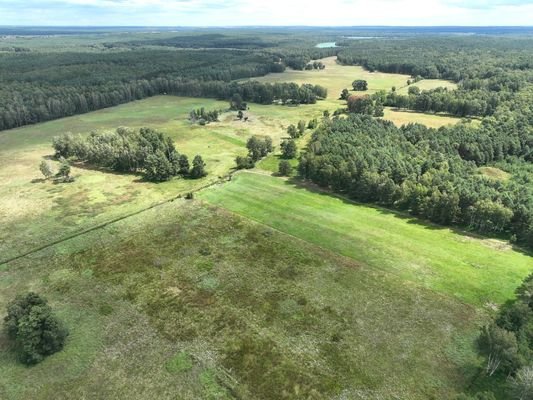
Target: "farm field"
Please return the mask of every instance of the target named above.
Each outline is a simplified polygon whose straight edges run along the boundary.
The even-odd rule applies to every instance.
[[[471,347],[482,313],[456,296],[441,294],[408,279],[399,279],[390,266],[377,267],[382,261],[362,253],[358,259],[346,257],[199,201],[177,200],[0,267],[0,308],[17,293],[33,290],[45,295],[71,330],[65,350],[29,369],[19,364],[4,337],[0,332],[0,398],[7,399],[117,398],[144,399],[148,393],[159,398],[208,399],[351,398],[450,398],[456,390],[460,391],[475,372],[477,358]],[[226,188],[238,188],[242,196],[252,196],[253,179],[268,202],[281,195],[275,204],[284,203],[294,227],[304,226],[297,209],[320,204],[333,205],[338,201],[313,193],[303,194],[308,203],[297,205],[299,192],[279,179],[243,174]],[[230,209],[251,203],[232,200],[233,206],[228,205],[228,189],[205,192],[205,200],[217,196]],[[524,271],[520,255],[505,250],[499,261],[515,261],[516,268],[508,282]],[[471,242],[459,244],[497,257],[499,251]],[[408,247],[395,259],[405,268],[416,251]],[[250,218],[260,219],[268,214],[248,209]],[[377,211],[344,204],[358,213]],[[395,216],[381,215],[382,219],[395,223]],[[425,228],[415,225],[410,229],[424,233]],[[494,298],[508,295],[505,287]],[[271,213],[272,224],[283,228]],[[339,232],[335,238],[346,244]],[[360,251],[356,240],[351,248]],[[282,194],[287,189],[292,198]]]

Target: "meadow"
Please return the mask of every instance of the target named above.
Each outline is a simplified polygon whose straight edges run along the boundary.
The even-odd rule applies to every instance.
[[[0,270],[0,308],[16,294],[32,289],[47,297],[71,331],[65,349],[30,369],[19,364],[4,334],[0,333],[0,398],[7,399],[131,398],[174,398],[178,392],[181,399],[245,399],[402,398],[418,399],[447,398],[463,388],[476,371],[477,359],[471,348],[479,318],[474,307],[418,285],[365,262],[340,255],[203,202],[177,200],[2,266]],[[234,184],[240,185],[242,174]]]
[[[0,399],[143,398],[218,399],[449,399],[472,383],[482,362],[473,348],[480,327],[506,301],[533,267],[530,255],[505,242],[436,226],[384,209],[350,202],[296,180],[270,176],[279,163],[279,145],[289,124],[320,117],[343,106],[336,96],[355,79],[368,79],[370,92],[404,86],[409,76],[367,72],[359,67],[341,66],[328,57],[324,71],[291,71],[268,75],[258,80],[322,84],[330,90],[328,98],[310,106],[250,105],[247,122],[239,121],[226,102],[206,99],[161,96],[46,123],[0,132],[0,221],[0,262],[52,242],[56,244],[0,265],[0,310],[17,294],[33,289],[47,297],[71,331],[65,350],[28,369],[20,364],[4,332],[0,333]],[[51,138],[64,132],[81,133],[112,130],[120,126],[155,128],[171,136],[180,153],[203,155],[209,175],[199,181],[176,179],[160,184],[144,182],[140,176],[114,173],[74,164],[75,183],[57,184],[41,179],[38,162],[51,157]],[[245,141],[253,134],[272,136],[276,150],[251,172],[238,172],[228,181],[236,156],[246,154]],[[436,127],[458,122],[458,118],[385,109],[385,117],[399,124],[419,122]],[[201,126],[188,122],[189,111],[202,107],[223,110],[219,122]],[[484,168],[479,172],[498,179],[507,179],[502,170]],[[424,88],[449,85],[447,81],[422,81],[417,84]],[[177,197],[212,184],[189,200]],[[309,130],[297,143],[302,150],[310,136]],[[489,385],[481,378],[472,387]]]
[[[254,134],[271,136],[275,143],[279,143],[289,123],[297,123],[302,116],[300,111],[306,110],[304,117],[316,116],[320,111],[313,109],[252,105],[247,123],[237,120],[236,113],[224,112],[219,122],[204,126],[191,124],[188,120],[188,115],[191,110],[199,108],[227,110],[229,103],[205,99],[159,96],[148,99],[90,113],[11,130],[0,132],[0,179],[3,189],[0,195],[0,215],[4,228],[0,234],[0,254],[6,259],[50,241],[75,233],[196,189],[217,180],[232,170],[235,157],[246,153],[245,145],[247,138]],[[38,168],[39,163],[53,154],[52,138],[66,132],[86,134],[92,131],[113,130],[120,126],[139,128],[145,126],[160,130],[173,138],[178,151],[187,154],[191,160],[196,154],[201,154],[207,164],[208,177],[200,180],[175,179],[169,182],[157,184],[142,181],[140,176],[129,174],[120,174],[89,168],[79,165],[72,168],[75,182],[68,184],[55,184],[50,181],[43,181]]]
[[[245,154],[244,146],[248,137],[254,134],[271,136],[277,146],[289,124],[320,117],[325,109],[331,112],[344,105],[335,96],[355,78],[369,79],[370,92],[388,88],[409,78],[401,75],[365,72],[362,68],[342,66],[336,63],[334,58],[328,58],[323,61],[328,66],[322,71],[290,71],[279,74],[272,74],[259,79],[271,81],[294,81],[298,83],[310,82],[327,86],[329,93],[328,98],[315,104],[295,107],[251,104],[247,123],[237,120],[234,113],[222,113],[220,122],[206,126],[192,125],[188,120],[188,113],[193,109],[204,107],[208,110],[216,109],[228,111],[228,103],[215,100],[166,96],[158,96],[103,110],[6,131],[0,132],[0,179],[4,187],[0,199],[0,216],[6,227],[0,235],[0,253],[7,259],[51,241],[82,231],[204,186],[229,173],[233,167],[235,156]],[[58,185],[42,181],[37,167],[43,158],[49,158],[52,152],[51,143],[53,137],[66,132],[86,134],[92,131],[113,130],[120,126],[138,128],[146,126],[160,130],[173,138],[178,150],[192,157],[200,153],[206,162],[209,176],[199,181],[177,180],[156,185],[142,181],[139,176],[128,174],[115,174],[79,166],[73,168],[74,184]],[[460,119],[445,116],[416,113],[385,109],[385,117],[399,124],[419,122],[436,127],[456,122]],[[270,170],[277,170],[277,160],[271,159]]]
[[[351,89],[352,80],[358,79],[367,80],[369,89],[364,94],[371,94],[381,90],[390,91],[393,86],[402,94],[407,93],[407,82],[411,77],[407,75],[376,72],[370,72],[359,66],[345,66],[337,63],[337,57],[328,57],[320,60],[327,67],[323,70],[305,70],[301,71],[289,69],[282,73],[273,73],[254,79],[263,82],[294,82],[299,84],[310,83],[328,88],[328,98],[318,103],[323,109],[334,110],[345,107],[345,101],[337,99],[344,88]],[[386,108],[384,118],[389,119],[399,126],[404,124],[418,122],[434,128],[456,123],[461,120],[459,118],[443,115],[415,113],[404,110],[398,110]],[[420,81],[413,85],[425,90],[441,87],[452,89],[457,86],[449,81],[434,79]]]

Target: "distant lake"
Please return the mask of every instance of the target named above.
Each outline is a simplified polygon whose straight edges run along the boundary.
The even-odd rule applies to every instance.
[[[317,48],[328,48],[337,47],[335,43],[336,42],[324,42],[316,45]]]

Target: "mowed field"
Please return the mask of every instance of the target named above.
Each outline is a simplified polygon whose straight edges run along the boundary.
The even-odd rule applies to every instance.
[[[511,298],[515,289],[527,274],[533,270],[533,261],[529,255],[513,250],[506,242],[493,239],[477,238],[454,232],[450,229],[424,223],[414,218],[376,207],[355,204],[320,191],[305,188],[288,180],[251,172],[245,172],[235,175],[231,183],[213,187],[200,193],[200,197],[210,203],[218,205],[292,235],[397,276],[474,306],[488,309]]]

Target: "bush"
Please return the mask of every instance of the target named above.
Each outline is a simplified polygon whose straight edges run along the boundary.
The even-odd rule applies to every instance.
[[[290,176],[292,172],[292,167],[290,163],[286,160],[282,160],[279,164],[278,169],[279,174],[283,176]]]
[[[7,311],[7,315],[4,320],[9,338],[15,342],[21,362],[28,365],[38,363],[47,356],[57,352],[63,348],[68,332],[60,320],[53,315],[52,310],[45,300],[35,293],[31,292],[23,296],[18,296],[8,304]]]
[[[255,167],[255,165],[254,161],[251,157],[247,156],[237,156],[235,162],[236,160],[236,165],[237,169],[251,169]]]

